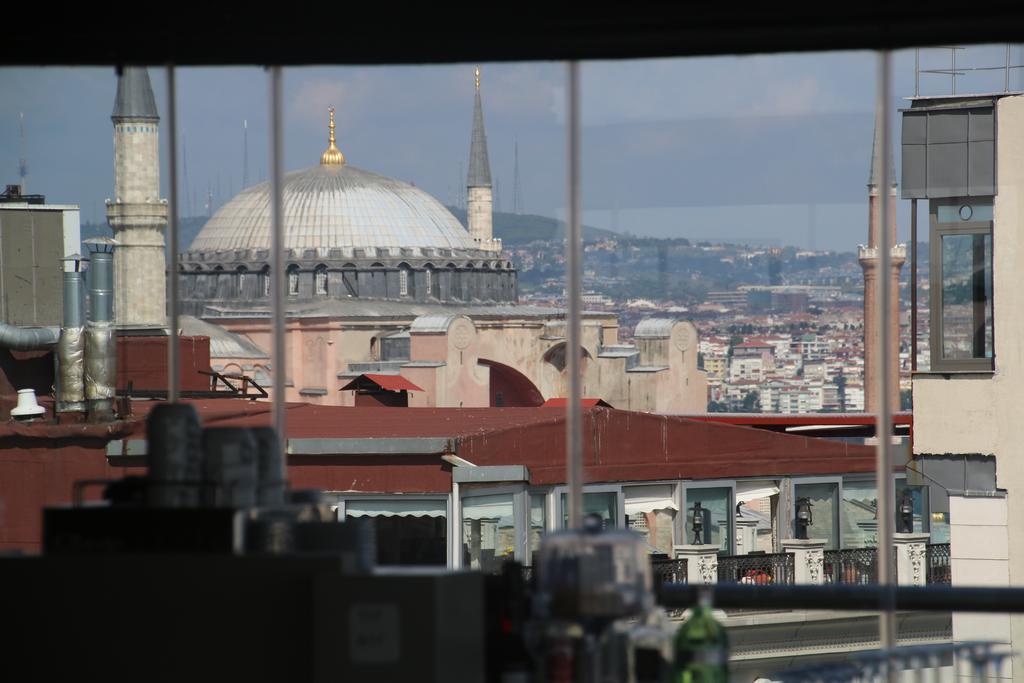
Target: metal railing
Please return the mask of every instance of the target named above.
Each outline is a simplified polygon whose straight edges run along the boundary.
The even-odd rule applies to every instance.
[[[954,676],[968,677],[976,681],[1002,678],[1005,662],[1012,654],[1003,646],[988,642],[926,645],[896,648],[888,651],[880,650],[849,655],[843,661],[819,663],[773,673],[770,679],[784,683],[817,683],[824,680],[833,683],[861,683],[888,681],[904,672],[915,672],[920,681],[926,676],[931,680],[939,680],[941,668],[948,667]]]
[[[790,553],[776,553],[772,554],[751,554],[728,556],[718,556],[718,583],[739,583],[759,585],[778,584],[792,584],[794,579],[794,555]]]
[[[876,548],[855,548],[853,549],[829,550],[824,551],[824,558],[823,577],[825,583],[858,584],[869,584],[878,583],[879,578],[878,569],[878,556]]]
[[[926,548],[927,584],[951,584],[951,564],[950,543],[944,544],[927,544]]]
[[[665,584],[686,584],[688,581],[687,575],[688,569],[688,559],[651,559],[653,581],[655,589]]]

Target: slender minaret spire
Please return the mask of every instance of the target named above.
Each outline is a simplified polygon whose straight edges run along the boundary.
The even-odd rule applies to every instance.
[[[877,281],[880,262],[880,211],[879,188],[882,171],[882,155],[879,136],[875,130],[868,183],[869,205],[868,244],[859,246],[859,259],[864,277],[864,361],[865,410],[870,413],[876,409],[874,391],[870,390],[879,381],[880,337],[876,324],[877,308]],[[891,254],[890,282],[890,315],[888,323],[892,331],[889,350],[889,369],[892,407],[899,408],[899,275],[906,258],[906,245],[896,244],[896,230],[895,211],[890,211],[891,225],[888,248]],[[893,181],[888,193],[894,198],[896,194],[895,174],[893,170],[890,174]],[[892,169],[892,158],[887,161]]]
[[[247,133],[247,119],[243,119],[243,162],[242,185],[243,189],[249,187],[249,167],[248,156]]]
[[[334,117],[335,109],[333,106],[329,108],[329,144],[328,149],[324,151],[321,157],[321,165],[343,165],[347,162],[342,152],[337,148],[335,138],[335,122]]]
[[[159,117],[147,69],[138,67],[125,67],[119,78],[112,119],[114,130],[115,186],[114,200],[108,200],[107,217],[117,243],[114,258],[115,282],[115,321],[119,327],[142,328],[164,328],[166,324],[166,270],[164,232],[167,222],[167,203],[160,196],[159,167]]]
[[[24,121],[24,113],[20,112],[20,147],[19,170],[19,175],[20,193],[23,195],[27,194],[27,186],[28,164],[26,153],[26,143]]]
[[[484,125],[480,89],[480,69],[475,68],[475,99],[468,174],[467,179],[467,222],[470,235],[482,250],[501,252],[501,241],[493,238],[493,199],[491,178]]]

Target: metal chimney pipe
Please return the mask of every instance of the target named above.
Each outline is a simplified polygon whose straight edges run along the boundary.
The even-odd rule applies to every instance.
[[[63,323],[57,345],[58,394],[57,398],[56,411],[60,413],[85,411],[84,368],[85,339],[83,334],[82,295],[83,280],[80,272],[65,272],[63,274]]]
[[[114,400],[116,396],[116,332],[113,317],[113,254],[111,250],[92,252],[89,271],[90,293],[89,319],[86,326],[84,383],[85,395],[88,406],[89,422],[101,422],[113,419]]]

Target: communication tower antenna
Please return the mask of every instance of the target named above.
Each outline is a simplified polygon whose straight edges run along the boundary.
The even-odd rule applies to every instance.
[[[516,138],[514,141],[514,167],[513,190],[513,213],[518,214],[522,213],[523,208],[522,203],[522,194],[520,180],[518,156],[518,142]]]
[[[26,184],[26,180],[28,173],[28,165],[26,153],[25,131],[24,124],[24,113],[20,112],[20,148],[19,169],[20,191],[23,196],[27,193]]]
[[[190,188],[188,174],[187,154],[186,131],[183,127],[182,132],[182,156],[183,178],[182,183],[185,189],[185,216],[193,216],[192,198],[192,194],[189,189]]]

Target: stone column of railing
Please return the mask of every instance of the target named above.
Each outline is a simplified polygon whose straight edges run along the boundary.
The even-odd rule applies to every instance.
[[[927,584],[927,567],[926,546],[929,539],[929,533],[894,533],[893,539],[896,562],[897,583],[900,585],[923,586]]]
[[[717,583],[718,554],[719,546],[710,544],[694,545],[674,545],[675,559],[687,559],[687,580],[689,585],[703,585]]]
[[[746,554],[752,551],[758,550],[757,545],[757,520],[743,517],[737,515],[735,521],[737,544],[737,554]]]
[[[794,583],[820,585],[824,583],[824,570],[823,553],[826,539],[786,539],[782,541],[783,552],[794,553]]]

